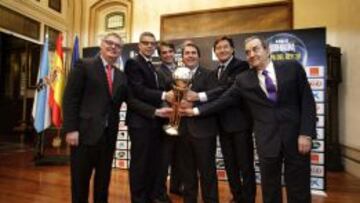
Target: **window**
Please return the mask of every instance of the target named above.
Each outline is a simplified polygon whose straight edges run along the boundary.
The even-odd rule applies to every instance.
[[[45,30],[44,35],[48,34],[49,38],[49,50],[55,50],[56,46],[56,43],[58,36],[61,32],[49,26],[45,25],[45,29],[43,30]],[[45,40],[45,35],[44,38]]]
[[[105,28],[107,31],[110,30],[118,30],[122,28],[124,28],[125,17],[124,13],[120,12],[115,12],[108,14],[105,19]]]
[[[48,3],[49,8],[50,8],[61,13],[61,0],[49,0]]]

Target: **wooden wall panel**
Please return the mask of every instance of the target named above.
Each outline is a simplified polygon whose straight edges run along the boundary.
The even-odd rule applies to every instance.
[[[192,37],[214,36],[227,34],[226,35],[250,32],[271,31],[289,29],[293,29],[293,22],[292,1],[285,1],[283,2],[278,2],[272,3],[251,5],[236,7],[217,9],[165,15],[161,16],[161,31],[160,35],[162,40],[176,39]]]
[[[33,39],[38,40],[40,39],[40,22],[37,21],[27,17],[19,13],[9,9],[0,5],[0,28],[3,28],[13,32],[18,33]]]

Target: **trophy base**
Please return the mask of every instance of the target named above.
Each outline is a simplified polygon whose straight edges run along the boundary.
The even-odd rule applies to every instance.
[[[179,136],[178,130],[177,127],[176,127],[169,125],[164,125],[163,128],[166,133],[167,134],[171,136]]]

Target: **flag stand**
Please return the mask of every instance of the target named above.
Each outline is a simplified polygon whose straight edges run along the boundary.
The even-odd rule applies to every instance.
[[[67,165],[69,162],[69,156],[67,155],[52,155],[46,156],[45,153],[45,136],[46,136],[45,132],[43,132],[37,135],[35,150],[34,155],[34,162],[36,166],[40,166],[59,165]],[[60,134],[60,129],[57,129],[57,134],[55,139],[59,138]]]

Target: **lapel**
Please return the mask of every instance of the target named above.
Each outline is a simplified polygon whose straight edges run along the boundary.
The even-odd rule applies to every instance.
[[[114,97],[116,93],[118,88],[119,88],[121,80],[120,71],[116,68],[114,66],[114,75],[113,79],[112,96]]]
[[[285,76],[286,78],[286,72],[285,74],[286,69],[281,66],[281,64],[276,62],[273,62],[274,66],[274,70],[276,75],[277,85],[277,99],[278,103],[281,95],[282,88],[284,83]]]
[[[143,56],[139,54],[138,56],[139,62],[142,66],[147,76],[148,77],[149,77],[153,86],[153,87],[157,88],[156,80],[155,75],[156,74],[154,66],[150,67],[149,67],[147,62]]]
[[[166,65],[163,64],[162,63],[160,68],[162,72],[163,71],[167,78],[168,77],[172,77],[172,73]]]
[[[192,78],[192,80],[191,84],[192,84],[191,88],[192,90],[196,90],[196,89],[199,84],[198,85],[199,81],[199,78],[201,74],[202,71],[200,66],[199,66],[196,71]]]
[[[219,81],[221,81],[227,78],[230,73],[235,69],[233,68],[237,68],[236,67],[235,65],[236,61],[234,56],[233,58],[228,65],[223,73],[219,79]]]

